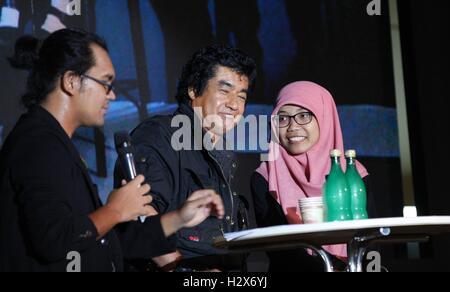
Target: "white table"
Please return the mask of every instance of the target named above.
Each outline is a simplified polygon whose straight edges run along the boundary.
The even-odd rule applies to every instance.
[[[339,222],[305,225],[290,225],[248,230],[240,232],[224,234],[224,236],[215,239],[214,246],[236,252],[261,251],[283,249],[300,247],[309,248],[317,252],[325,262],[326,271],[333,272],[333,267],[329,256],[321,247],[325,245],[342,244],[348,244],[348,253],[349,261],[348,272],[363,272],[363,259],[369,245],[378,242],[398,243],[415,242],[424,242],[429,240],[430,236],[450,233],[450,216],[435,216],[433,217],[401,218],[389,218]]]

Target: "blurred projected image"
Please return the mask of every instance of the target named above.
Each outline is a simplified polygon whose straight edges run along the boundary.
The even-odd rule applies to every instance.
[[[19,100],[23,90],[22,81],[26,79],[26,74],[11,69],[6,59],[11,56],[15,40],[20,36],[24,34],[30,34],[42,39],[46,37],[51,33],[64,28],[73,26],[82,27],[83,19],[77,14],[81,14],[81,1],[61,0],[0,0],[0,66],[2,74],[2,79],[1,83],[2,91],[2,95],[0,101],[0,125],[3,130],[3,137],[9,133],[20,114],[24,110],[20,105]]]
[[[64,0],[0,0],[0,67],[2,71],[0,109],[0,123],[3,127],[3,139],[9,133],[23,109],[19,104],[27,74],[11,69],[6,59],[12,52],[14,41],[20,35],[31,34],[42,40],[52,32],[67,27],[76,27],[95,32],[106,39],[117,74],[115,89],[117,100],[111,103],[105,128],[98,130],[82,129],[76,133],[74,140],[94,174],[100,174],[96,182],[102,190],[110,188],[110,178],[116,155],[114,150],[113,133],[117,131],[129,131],[148,117],[161,114],[172,114],[178,107],[175,97],[178,81],[184,65],[196,50],[212,43],[220,43],[238,47],[257,61],[258,76],[247,101],[244,117],[263,117],[269,121],[276,97],[283,86],[297,80],[308,80],[322,85],[333,92],[342,121],[343,132],[348,147],[356,148],[361,156],[385,159],[399,159],[395,95],[393,91],[392,64],[390,54],[389,34],[384,31],[390,24],[387,16],[371,17],[367,15],[367,1],[344,1],[316,0],[312,1],[278,0],[257,1],[213,0],[180,1],[172,0],[141,0],[137,1],[117,0],[76,1]],[[261,137],[257,126],[248,128],[245,141],[240,141],[239,153],[260,156],[263,152],[260,142],[256,147],[246,141],[258,141]]]

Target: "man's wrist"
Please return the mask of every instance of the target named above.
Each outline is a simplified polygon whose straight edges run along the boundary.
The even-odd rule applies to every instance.
[[[107,215],[115,224],[116,225],[122,223],[123,223],[121,212],[112,206],[111,205],[110,203],[105,204],[102,208]]]
[[[186,227],[185,224],[184,220],[182,219],[181,212],[180,210],[177,210],[173,212],[175,213],[174,215],[175,219],[174,217],[175,222],[174,223],[177,228],[177,231],[181,229]]]
[[[165,236],[168,237],[172,235],[184,227],[184,223],[180,215],[179,210],[178,210],[162,215],[161,218],[161,225],[162,225]]]

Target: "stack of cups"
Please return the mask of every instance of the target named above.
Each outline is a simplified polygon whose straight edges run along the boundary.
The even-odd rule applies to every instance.
[[[323,198],[322,196],[316,197],[304,198],[299,200],[299,209],[301,214],[302,220],[304,224],[318,224],[324,222],[324,207]]]

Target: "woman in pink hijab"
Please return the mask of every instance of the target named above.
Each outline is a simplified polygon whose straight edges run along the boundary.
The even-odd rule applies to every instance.
[[[261,227],[288,224],[303,224],[298,206],[299,199],[307,197],[316,197],[322,195],[322,187],[331,168],[330,151],[337,148],[344,154],[344,146],[342,133],[336,106],[332,96],[326,89],[312,82],[296,82],[286,86],[280,93],[272,116],[278,116],[278,122],[272,127],[278,127],[279,135],[278,139],[272,139],[270,156],[274,161],[265,162],[258,168],[252,178],[252,191],[255,204],[255,212],[258,224]],[[325,247],[327,251],[333,255],[342,259],[347,257],[345,245]],[[366,170],[358,161],[357,168],[363,179],[369,175]],[[282,258],[277,254],[277,258],[285,263],[293,258]],[[341,165],[346,168],[345,158],[342,157]],[[298,268],[298,261],[294,266]],[[276,151],[279,155],[275,156]]]

